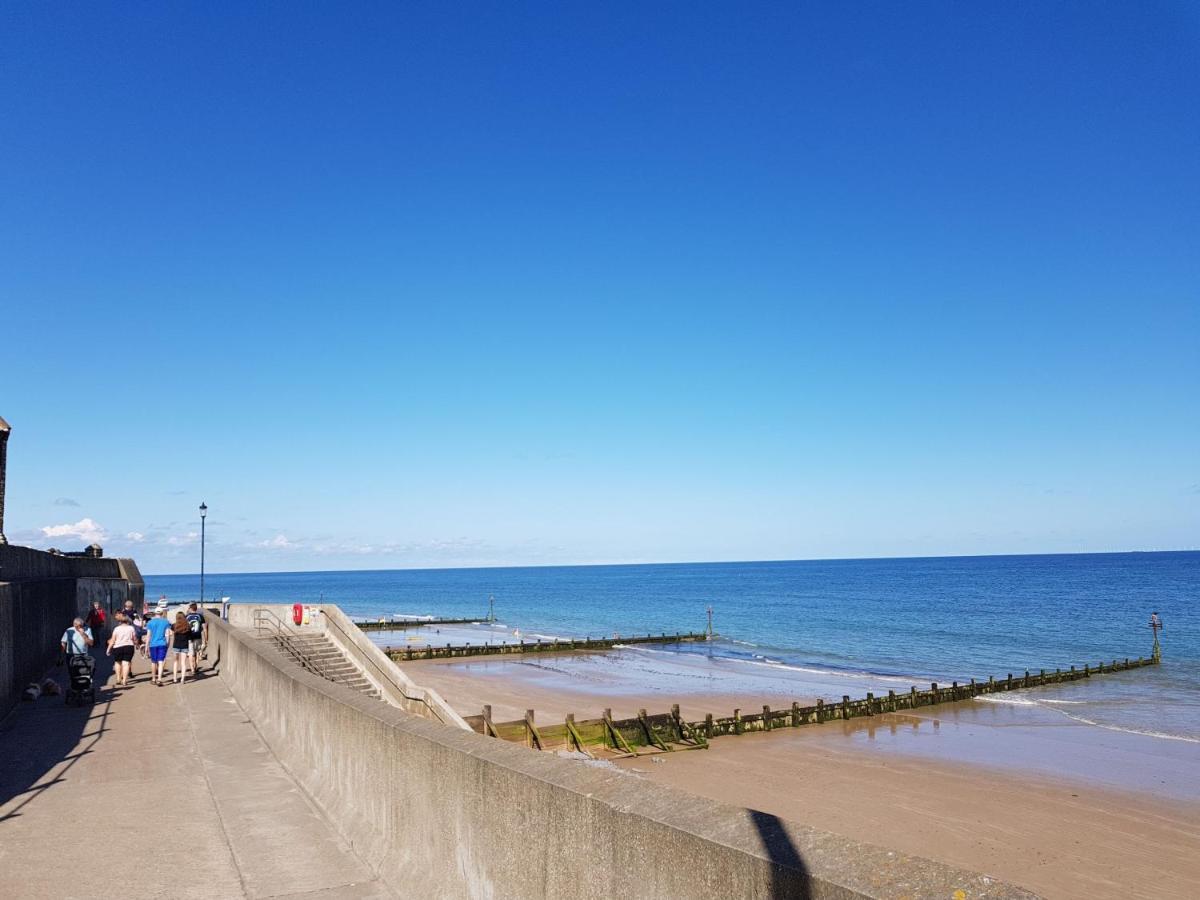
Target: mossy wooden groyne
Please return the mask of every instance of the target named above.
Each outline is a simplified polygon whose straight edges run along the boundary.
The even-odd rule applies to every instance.
[[[561,725],[536,726],[532,709],[521,720],[493,723],[490,706],[485,706],[482,715],[462,717],[477,732],[543,750],[599,751],[609,755],[637,755],[641,753],[707,748],[709,740],[721,736],[770,731],[909,710],[1016,690],[1064,683],[1158,664],[1158,657],[1142,657],[1053,670],[1019,674],[966,683],[953,682],[947,687],[933,682],[928,690],[890,691],[885,697],[867,693],[865,697],[852,700],[848,695],[836,702],[802,706],[794,701],[789,707],[774,708],[764,704],[760,712],[745,714],[735,709],[732,716],[716,717],[709,713],[702,721],[688,722],[681,717],[677,703],[669,713],[650,715],[643,708],[635,718],[613,720],[609,709],[598,719],[580,720],[569,714]]]
[[[395,662],[493,655],[607,650],[622,645],[656,643],[656,644],[702,642],[708,640],[708,635],[701,633],[661,633],[652,635],[605,638],[569,638],[501,643],[492,643],[413,647],[388,647],[384,650]]]
[[[361,630],[368,631],[380,631],[401,630],[425,626],[462,625],[476,625],[489,622],[487,616],[481,617],[423,619],[383,619],[354,621]]]

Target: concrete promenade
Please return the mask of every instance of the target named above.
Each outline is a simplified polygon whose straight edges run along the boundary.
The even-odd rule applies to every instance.
[[[156,687],[149,682],[148,661],[137,659],[135,684],[117,691],[105,684],[94,707],[66,708],[61,695],[18,705],[0,724],[0,895],[10,900],[83,897],[284,898],[303,896],[308,900],[353,900],[394,896],[339,837],[279,763],[219,677],[212,673],[180,686]],[[99,652],[98,681],[110,680],[111,662]],[[65,669],[49,673],[63,683]]]

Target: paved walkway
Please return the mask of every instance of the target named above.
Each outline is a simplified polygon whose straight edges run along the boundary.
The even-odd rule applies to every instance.
[[[0,894],[7,900],[47,898],[304,898],[308,900],[359,900],[392,897],[319,814],[275,758],[215,673],[179,686],[156,687],[148,681],[148,662],[138,659],[136,683],[119,691],[103,687],[95,707],[67,708],[61,696],[20,704],[0,725]],[[108,680],[112,664],[100,656],[97,677]],[[62,682],[63,669],[52,673]]]

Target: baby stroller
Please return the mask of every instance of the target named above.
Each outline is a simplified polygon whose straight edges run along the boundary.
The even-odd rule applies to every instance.
[[[65,696],[65,704],[70,705],[77,705],[82,706],[86,702],[95,703],[96,697],[94,679],[95,661],[90,654],[74,654],[68,657],[67,664],[69,683]]]

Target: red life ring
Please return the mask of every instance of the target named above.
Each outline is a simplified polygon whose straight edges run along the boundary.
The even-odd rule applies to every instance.
[[[295,603],[293,606],[293,620],[295,625],[299,626],[303,624],[304,612],[303,605],[299,603]]]

